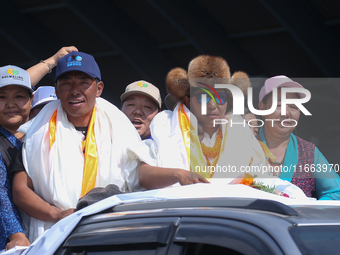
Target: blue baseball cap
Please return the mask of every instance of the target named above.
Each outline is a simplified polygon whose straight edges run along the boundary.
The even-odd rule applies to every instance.
[[[83,72],[89,75],[94,78],[99,78],[97,79],[101,80],[101,75],[99,67],[95,60],[93,56],[82,52],[74,51],[59,59],[57,64],[56,71],[55,82],[62,75],[68,72],[74,71],[78,71]]]

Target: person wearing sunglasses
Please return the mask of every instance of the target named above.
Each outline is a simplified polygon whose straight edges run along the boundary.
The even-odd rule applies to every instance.
[[[199,125],[198,134],[203,137],[205,136],[208,140],[215,135],[217,135],[216,131],[220,128],[222,124],[215,124],[223,119],[227,109],[227,105],[228,94],[226,90],[220,89],[215,90],[216,94],[212,91],[200,87],[196,88],[193,86],[190,99],[190,108],[191,112],[195,115],[198,121]],[[206,105],[206,113],[204,116],[202,113],[202,102]],[[208,84],[205,85],[208,86]]]
[[[223,58],[204,55],[191,60],[187,73],[184,69],[176,68],[170,71],[166,79],[167,92],[178,102],[173,111],[163,111],[154,118],[150,126],[153,141],[143,141],[139,147],[129,148],[129,154],[133,155],[142,162],[139,172],[139,181],[142,186],[148,189],[163,188],[163,187],[222,181],[227,184],[241,173],[237,172],[213,172],[209,170],[215,168],[232,166],[239,170],[241,166],[258,165],[266,165],[265,156],[261,147],[249,128],[237,123],[243,123],[243,117],[232,115],[227,119],[223,118],[227,111],[228,106],[232,105],[232,98],[228,90],[214,88],[214,84],[232,84],[239,87],[244,91],[250,83],[246,73],[238,72],[231,77],[228,64]],[[227,122],[234,122],[233,127]]]

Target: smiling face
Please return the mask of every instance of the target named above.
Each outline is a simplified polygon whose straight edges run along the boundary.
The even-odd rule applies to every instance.
[[[205,131],[209,134],[214,133],[218,129],[218,125],[214,126],[214,119],[223,119],[226,112],[227,106],[227,97],[228,99],[227,93],[223,90],[216,90],[222,101],[221,105],[218,99],[215,94],[216,105],[214,101],[207,93],[207,114],[202,116],[201,103],[201,94],[206,94],[205,92],[197,88],[192,94],[190,101],[190,110],[196,117],[199,123],[204,127]]]
[[[0,125],[6,129],[13,134],[14,134],[19,127],[21,125],[28,121],[29,114],[33,97],[29,90],[17,85],[9,85],[4,87],[0,88]]]
[[[159,110],[155,102],[147,96],[140,94],[135,94],[128,97],[123,103],[122,107],[122,111],[129,119],[137,130],[142,139],[146,139],[146,138],[150,137],[151,132],[149,127],[152,120],[155,117]]]
[[[284,126],[280,123],[284,120],[288,119],[292,119],[298,122],[300,116],[300,112],[299,108],[295,105],[287,105],[286,110],[286,115],[281,115],[281,87],[278,90],[278,104],[276,110],[271,114],[264,117],[268,120],[271,119],[277,119],[280,121],[273,121],[265,121],[265,132],[272,131],[280,135],[290,135],[294,131],[295,127],[284,127],[287,126],[294,126],[296,123],[293,121],[285,121]],[[266,110],[271,108],[272,104],[272,96],[271,94],[265,102],[260,102],[259,105],[260,110]],[[296,99],[300,97],[295,93],[287,93],[286,98],[291,99]]]
[[[72,71],[74,72],[69,72],[61,76],[58,80],[56,86],[56,94],[58,98],[59,98],[63,108],[67,114],[68,120],[76,127],[83,127],[87,126],[91,118],[93,109],[95,105],[96,98],[100,96],[103,90],[104,85],[101,81],[97,83],[95,79],[88,75],[82,72],[76,71]]]

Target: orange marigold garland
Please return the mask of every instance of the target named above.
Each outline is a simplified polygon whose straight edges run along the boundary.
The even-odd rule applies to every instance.
[[[202,142],[201,145],[203,153],[205,156],[206,157],[214,158],[218,156],[220,152],[222,141],[222,133],[221,128],[220,128],[217,134],[215,143],[213,147],[209,147],[205,145]]]

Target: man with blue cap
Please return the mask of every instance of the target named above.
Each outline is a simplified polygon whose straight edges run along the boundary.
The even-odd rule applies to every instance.
[[[121,111],[113,105],[100,97],[104,87],[101,77],[100,70],[93,56],[82,52],[73,51],[59,59],[56,70],[55,85],[56,94],[59,100],[48,103],[33,120],[26,134],[21,154],[13,168],[15,174],[13,184],[14,200],[17,206],[31,216],[29,240],[33,240],[60,219],[72,213],[76,207],[79,198],[83,197],[87,192],[96,187],[105,187],[110,184],[115,184],[123,192],[139,189],[137,170],[139,166],[137,162],[130,161],[126,152],[126,148],[137,144],[140,140],[140,136],[131,123]]]

